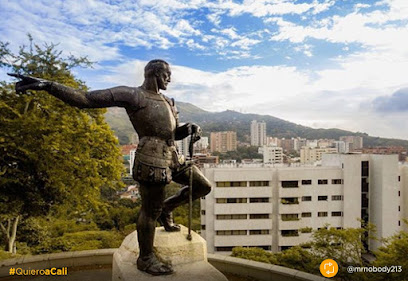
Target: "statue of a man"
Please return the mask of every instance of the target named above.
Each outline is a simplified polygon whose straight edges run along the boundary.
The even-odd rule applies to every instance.
[[[22,92],[29,90],[44,90],[68,104],[80,108],[100,108],[117,106],[125,108],[132,124],[140,139],[133,168],[133,178],[140,183],[140,191],[142,202],[142,206],[137,219],[137,229],[140,252],[137,262],[138,269],[154,275],[172,274],[173,270],[171,266],[160,261],[153,251],[153,245],[156,221],[163,225],[166,231],[180,231],[180,227],[173,223],[172,212],[175,208],[189,202],[189,193],[188,186],[183,187],[177,194],[165,200],[164,195],[164,188],[171,180],[184,185],[189,185],[189,170],[187,165],[181,161],[175,146],[175,140],[180,140],[194,134],[199,135],[202,131],[196,124],[188,123],[182,126],[178,124],[178,113],[173,100],[163,95],[159,90],[166,90],[171,76],[169,64],[162,60],[152,60],[145,67],[144,73],[145,79],[140,88],[121,86],[103,90],[98,90],[84,93],[51,81],[20,75],[11,75],[23,79],[16,83],[16,92]],[[193,201],[209,193],[211,189],[211,185],[198,168],[193,165],[193,190],[192,195]]]

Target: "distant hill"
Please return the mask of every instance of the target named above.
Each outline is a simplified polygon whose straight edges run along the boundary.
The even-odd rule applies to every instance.
[[[242,141],[248,141],[247,137],[250,135],[250,124],[252,120],[265,121],[267,129],[267,135],[282,138],[300,137],[310,139],[320,139],[324,138],[333,139],[339,139],[340,136],[352,135],[357,136],[362,136],[364,140],[364,146],[405,146],[408,150],[408,140],[382,138],[378,137],[372,137],[365,133],[347,131],[333,128],[331,129],[315,129],[290,122],[269,115],[245,114],[229,110],[221,112],[209,112],[189,103],[177,102],[177,107],[179,112],[180,122],[194,122],[198,124],[202,127],[204,134],[208,136],[210,132],[217,131],[225,131],[229,130],[236,131],[238,139]],[[109,108],[105,116],[107,121],[118,137],[121,144],[125,144],[129,143],[134,130],[124,109],[116,108]]]

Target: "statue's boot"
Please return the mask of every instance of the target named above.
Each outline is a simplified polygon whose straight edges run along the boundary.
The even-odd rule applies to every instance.
[[[150,253],[150,254],[144,257],[139,257],[137,261],[137,268],[142,271],[146,272],[152,275],[168,275],[173,273],[174,272],[171,266],[172,265],[165,264],[158,260],[154,253]]]
[[[188,197],[189,189],[189,188],[190,187],[186,186],[182,188],[176,194],[168,198],[164,201],[163,208],[162,212],[158,219],[159,223],[163,226],[164,226],[165,230],[169,232],[173,232],[180,231],[180,226],[176,224],[174,224],[172,212],[175,208],[186,203],[188,203],[189,199]]]

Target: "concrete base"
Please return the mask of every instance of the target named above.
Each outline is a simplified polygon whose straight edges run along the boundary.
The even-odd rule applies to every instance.
[[[207,262],[207,254],[206,243],[204,239],[196,233],[192,231],[192,240],[188,241],[186,238],[188,231],[187,227],[181,226],[181,232],[166,232],[163,227],[156,228],[154,247],[156,253],[164,262],[172,264],[174,271],[173,275],[159,276],[154,276],[138,270],[136,266],[136,262],[139,251],[137,236],[136,231],[127,236],[120,247],[115,253],[113,257],[113,264],[112,281],[118,281],[150,280],[159,281],[163,280],[172,281],[192,280],[197,281],[227,281],[226,277],[211,265]]]

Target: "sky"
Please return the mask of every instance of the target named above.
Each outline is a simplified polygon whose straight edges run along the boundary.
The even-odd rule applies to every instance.
[[[179,101],[188,102],[209,111],[235,110],[244,113],[266,114],[299,124],[316,128],[338,128],[383,137],[408,139],[408,0],[373,0],[369,1],[335,0],[246,0],[242,1],[168,0],[109,1],[73,0],[26,0],[12,1],[0,0],[0,41],[9,42],[12,50],[17,51],[19,46],[28,43],[27,33],[31,34],[37,44],[56,43],[64,55],[86,56],[95,63],[91,69],[74,68],[74,74],[94,90],[120,85],[139,86],[143,81],[143,67],[149,60],[159,58],[169,62],[172,70],[172,80],[165,94]],[[0,80],[10,80],[1,69]]]

